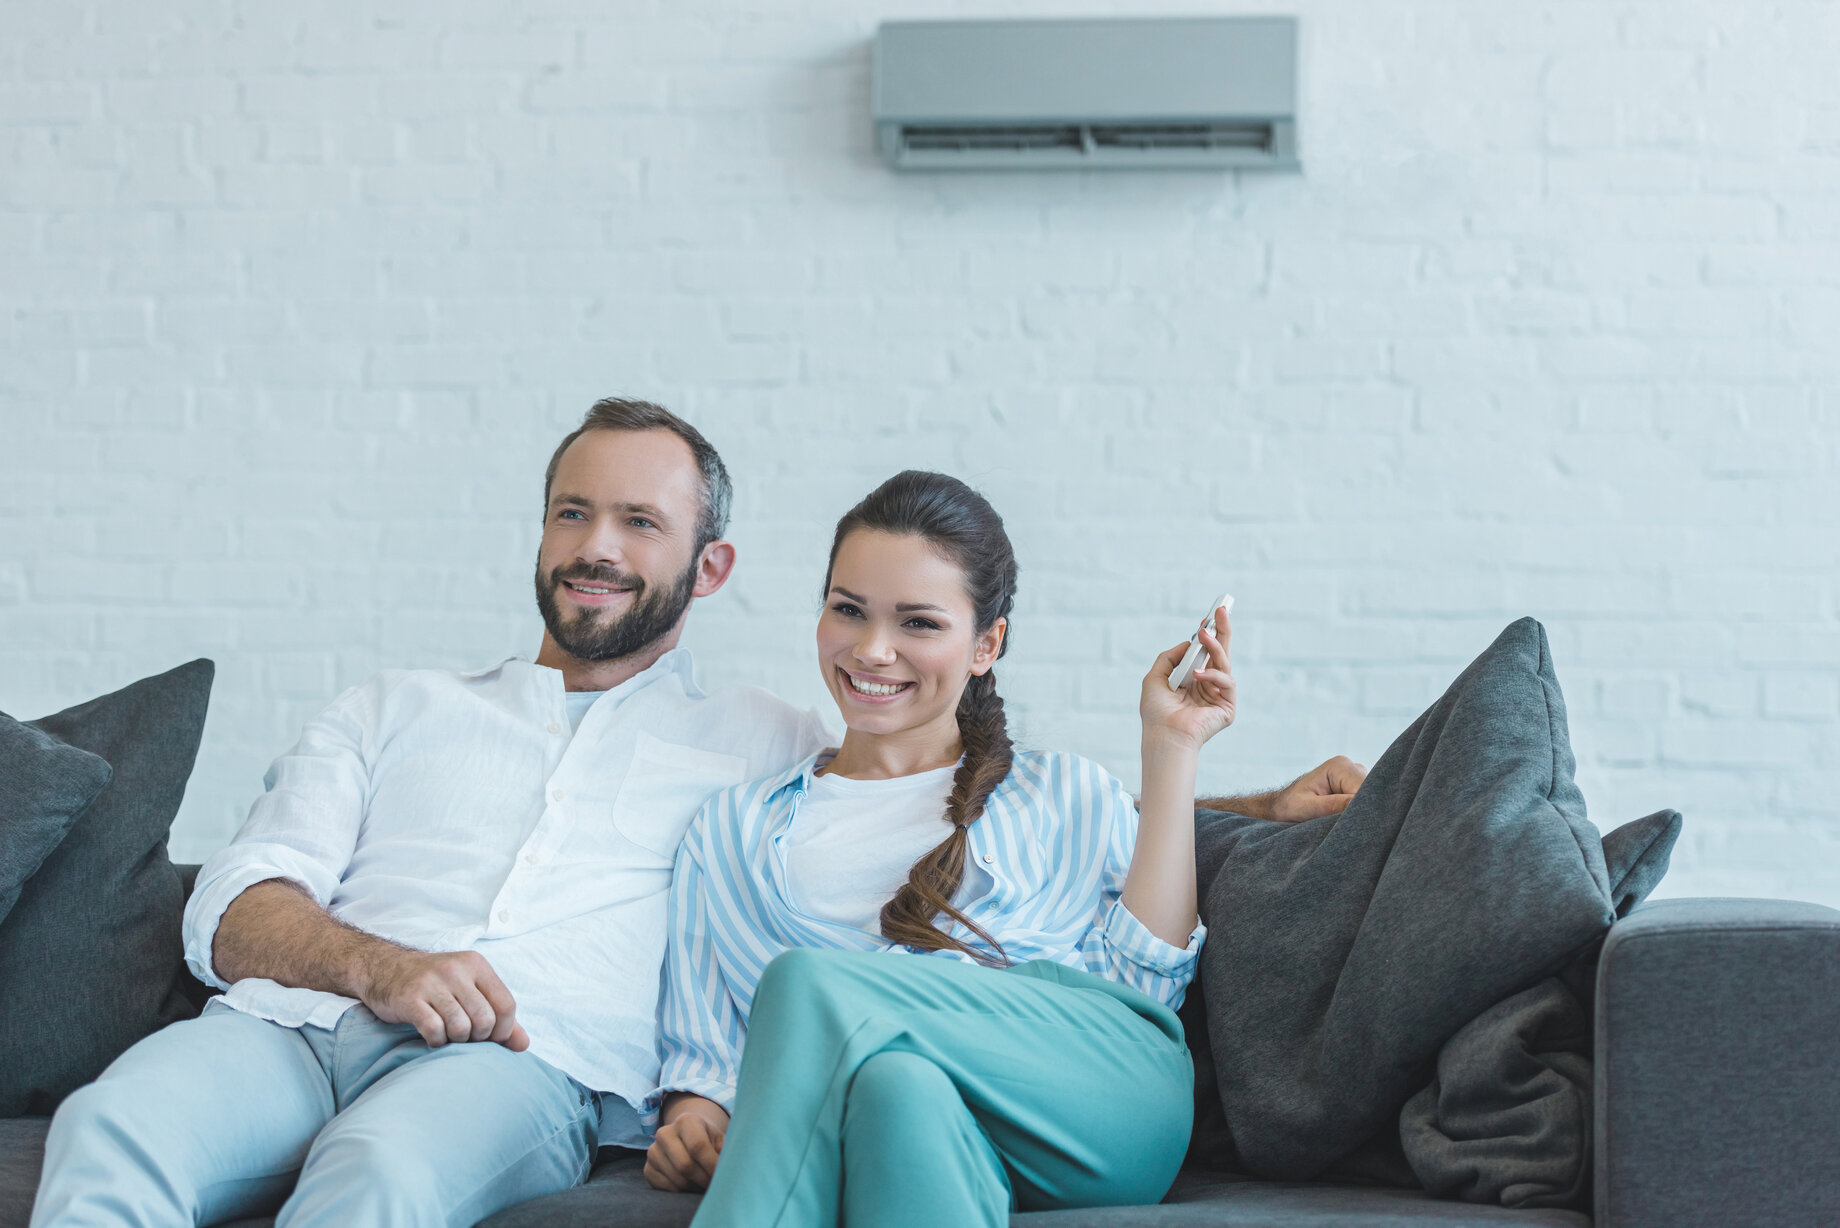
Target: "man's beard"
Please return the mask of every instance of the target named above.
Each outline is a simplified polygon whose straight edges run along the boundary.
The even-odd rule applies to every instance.
[[[671,586],[654,591],[641,577],[609,567],[581,564],[556,568],[546,576],[539,561],[535,581],[537,603],[550,638],[566,653],[581,661],[603,661],[623,658],[648,647],[676,626],[690,603],[697,570],[694,558]],[[608,618],[589,609],[566,619],[556,593],[562,581],[632,590],[633,603],[624,615]]]

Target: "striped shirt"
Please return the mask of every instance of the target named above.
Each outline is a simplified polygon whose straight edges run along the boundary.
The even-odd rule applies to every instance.
[[[660,1028],[661,1083],[640,1110],[649,1128],[655,1129],[663,1096],[670,1091],[689,1091],[731,1109],[754,991],[768,962],[784,949],[802,947],[918,954],[969,960],[961,951],[924,952],[892,943],[880,934],[806,916],[790,902],[786,862],[787,836],[817,769],[834,752],[823,752],[782,773],[716,793],[704,805],[678,851],[670,900],[670,930]],[[1135,846],[1138,814],[1124,786],[1095,763],[1065,752],[1018,752],[1009,775],[988,797],[983,815],[969,827],[965,881],[954,904],[1000,942],[1012,963],[1045,959],[1105,976],[1177,1007],[1194,975],[1205,928],[1198,925],[1183,949],[1160,940],[1124,906],[1121,897]],[[989,950],[964,926],[952,922],[947,932],[976,949]]]

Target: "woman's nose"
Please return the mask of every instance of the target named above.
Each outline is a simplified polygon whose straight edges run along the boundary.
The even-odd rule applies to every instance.
[[[860,661],[880,663],[891,662],[895,654],[883,636],[876,635],[865,638],[859,641],[855,649],[855,655]]]

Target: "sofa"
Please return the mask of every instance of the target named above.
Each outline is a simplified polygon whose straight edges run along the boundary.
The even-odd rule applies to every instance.
[[[1675,899],[1647,903],[1613,925],[1599,958],[1596,1003],[1595,1189],[1592,1210],[1517,1210],[1430,1198],[1421,1191],[1346,1184],[1273,1182],[1197,1167],[1185,1169],[1161,1205],[1015,1214],[1011,1223],[1039,1228],[1143,1228],[1184,1225],[1304,1228],[1419,1224],[1671,1228],[1693,1225],[1840,1225],[1840,911],[1812,904],[1763,899]],[[643,1180],[640,1152],[607,1148],[584,1186],[512,1207],[483,1222],[493,1228],[666,1228],[689,1224],[698,1199],[651,1190]],[[26,1225],[39,1174],[47,1117],[0,1118],[0,1228]],[[202,999],[206,988],[181,973],[188,992]],[[197,867],[179,867],[188,891]]]

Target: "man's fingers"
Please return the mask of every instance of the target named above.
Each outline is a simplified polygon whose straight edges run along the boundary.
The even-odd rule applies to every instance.
[[[514,1015],[516,1008],[515,999],[491,966],[481,958],[479,968],[474,978],[474,984],[490,1004],[497,1015],[502,1018]]]
[[[463,1039],[474,1042],[484,1041],[494,1035],[498,1021],[497,1013],[476,986],[462,982],[454,986],[453,993],[456,1001],[469,1020],[469,1032]]]
[[[522,1052],[528,1049],[530,1042],[527,1033],[521,1024],[514,1024],[509,1037],[502,1042],[506,1048],[514,1052]]]
[[[1295,803],[1295,809],[1299,812],[1296,821],[1304,821],[1340,813],[1352,800],[1352,794],[1315,794],[1299,798]]]
[[[447,1026],[445,1021],[432,1005],[422,1002],[409,1012],[404,1021],[414,1026],[426,1044],[431,1048],[438,1048],[447,1043]]]
[[[472,1021],[462,1006],[450,993],[430,994],[428,1003],[442,1020],[445,1041],[460,1042],[470,1040],[473,1026]]]

